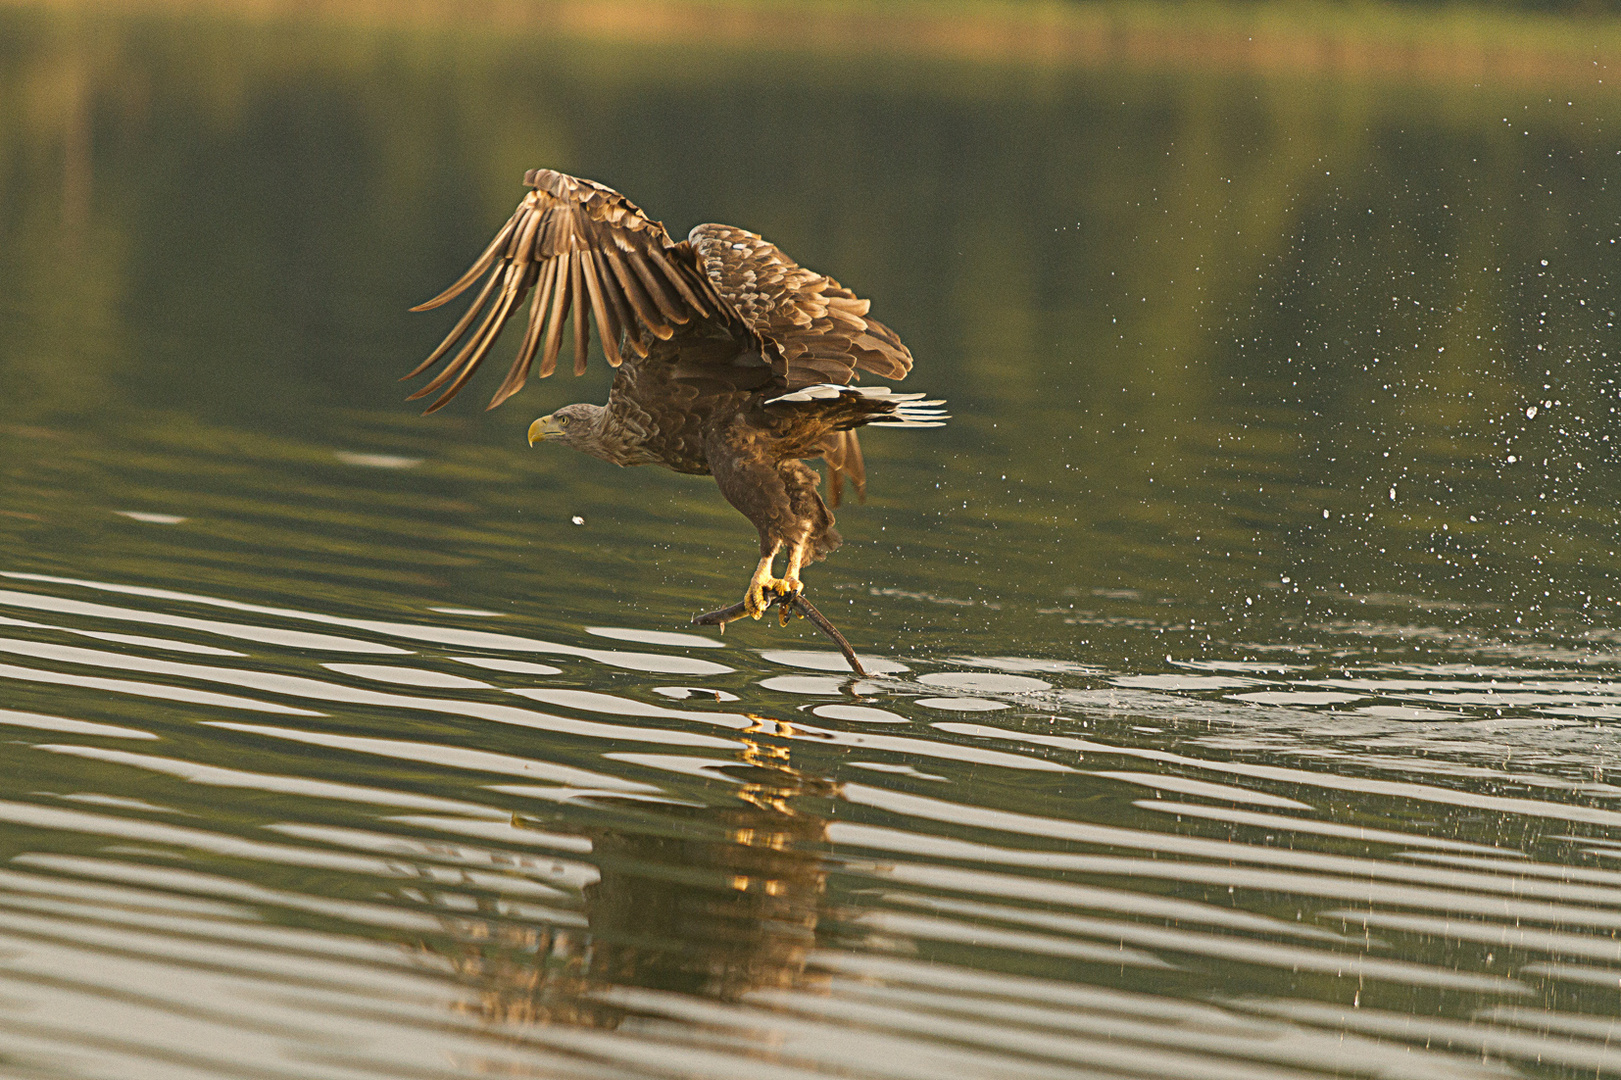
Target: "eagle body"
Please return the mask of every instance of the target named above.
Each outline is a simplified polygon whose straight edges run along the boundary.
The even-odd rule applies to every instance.
[[[830,495],[835,507],[847,482],[863,497],[866,473],[855,430],[863,425],[937,427],[947,419],[938,401],[855,384],[863,373],[904,379],[913,357],[892,330],[868,316],[869,304],[830,278],[800,266],[758,235],[726,225],[698,225],[679,243],[621,194],[600,184],[548,170],[533,170],[524,179],[532,190],[472,267],[444,293],[414,310],[438,307],[488,275],[476,298],[436,351],[407,377],[419,375],[461,345],[444,369],[412,398],[442,391],[427,411],[434,412],[459,392],[526,297],[533,292],[523,343],[490,409],[521,389],[538,357],[540,378],[553,374],[570,323],[575,373],[584,373],[591,325],[615,374],[607,405],[571,404],[531,424],[529,441],[558,441],[619,466],[658,464],[681,473],[713,476],[722,493],[759,531],[761,559],[745,595],[745,609],[757,619],[765,608],[764,589],[791,596],[801,589],[799,569],[830,554],[841,543],[831,511],[818,492],[821,477],[803,459],[821,457],[828,465]],[[773,559],[788,551],[787,574],[773,577]]]

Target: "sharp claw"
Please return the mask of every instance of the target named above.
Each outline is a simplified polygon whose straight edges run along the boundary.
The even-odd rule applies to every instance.
[[[795,578],[780,580],[774,583],[774,588],[782,598],[779,603],[779,609],[780,627],[787,627],[794,613],[799,613],[803,618],[803,613],[798,611],[792,601],[800,594],[803,588],[801,582]]]
[[[758,621],[771,606],[767,599],[767,590],[774,594],[771,599],[780,609],[781,625],[786,626],[791,616],[791,599],[802,591],[802,584],[796,579],[785,579],[763,576],[750,582],[744,598],[745,613]]]
[[[746,613],[754,619],[759,621],[766,609],[763,588],[759,583],[751,583],[745,596],[744,601]]]

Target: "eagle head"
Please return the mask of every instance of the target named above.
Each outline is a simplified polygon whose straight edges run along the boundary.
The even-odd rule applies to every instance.
[[[581,403],[566,406],[553,413],[536,419],[528,429],[527,438],[531,446],[540,441],[560,441],[589,452],[591,445],[598,439],[602,415],[606,410],[599,406]]]

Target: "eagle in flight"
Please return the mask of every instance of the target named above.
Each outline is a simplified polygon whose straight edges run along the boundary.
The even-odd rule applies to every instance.
[[[575,375],[585,372],[591,322],[608,363],[617,369],[606,405],[570,404],[532,422],[528,442],[555,441],[621,466],[659,464],[681,473],[713,475],[724,497],[756,526],[761,555],[741,608],[757,620],[767,607],[766,589],[785,599],[799,595],[803,566],[824,558],[842,543],[831,513],[818,492],[819,474],[800,459],[820,457],[828,464],[830,499],[837,507],[846,481],[864,498],[866,473],[855,429],[864,425],[936,428],[947,419],[938,400],[853,384],[864,374],[903,379],[912,366],[912,355],[892,330],[868,316],[869,304],[833,279],[803,268],[759,235],[721,224],[699,224],[680,243],[621,194],[599,183],[540,168],[525,174],[530,191],[476,262],[444,292],[412,311],[435,309],[489,274],[472,303],[437,349],[405,379],[420,375],[461,345],[444,368],[410,399],[441,392],[426,411],[441,408],[462,389],[527,295],[533,290],[525,334],[515,360],[488,407],[495,408],[523,386],[538,355],[540,378],[554,372],[570,311]],[[787,549],[785,576],[774,577],[774,559]]]

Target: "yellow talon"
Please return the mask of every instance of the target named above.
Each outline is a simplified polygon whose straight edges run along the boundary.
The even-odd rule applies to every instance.
[[[782,625],[786,626],[790,616],[790,605],[781,602],[797,594],[802,588],[797,572],[799,562],[797,558],[791,559],[787,578],[776,578],[771,570],[775,551],[763,555],[757,568],[749,583],[743,602],[745,612],[756,620],[760,619],[768,608],[765,592],[769,589],[777,595],[773,598],[779,601]]]
[[[779,623],[782,628],[788,626],[793,613],[793,606],[787,601],[792,597],[798,594],[802,588],[801,582],[795,578],[773,580],[770,585],[784,599],[779,605]]]
[[[751,581],[744,598],[745,612],[756,620],[760,619],[770,606],[765,595],[768,589],[777,596],[786,599],[800,591],[800,583],[763,575]],[[790,606],[784,602],[781,606],[782,625],[786,625],[789,617]]]
[[[766,604],[762,584],[758,582],[751,582],[744,598],[745,612],[754,619],[759,620],[766,610]]]

